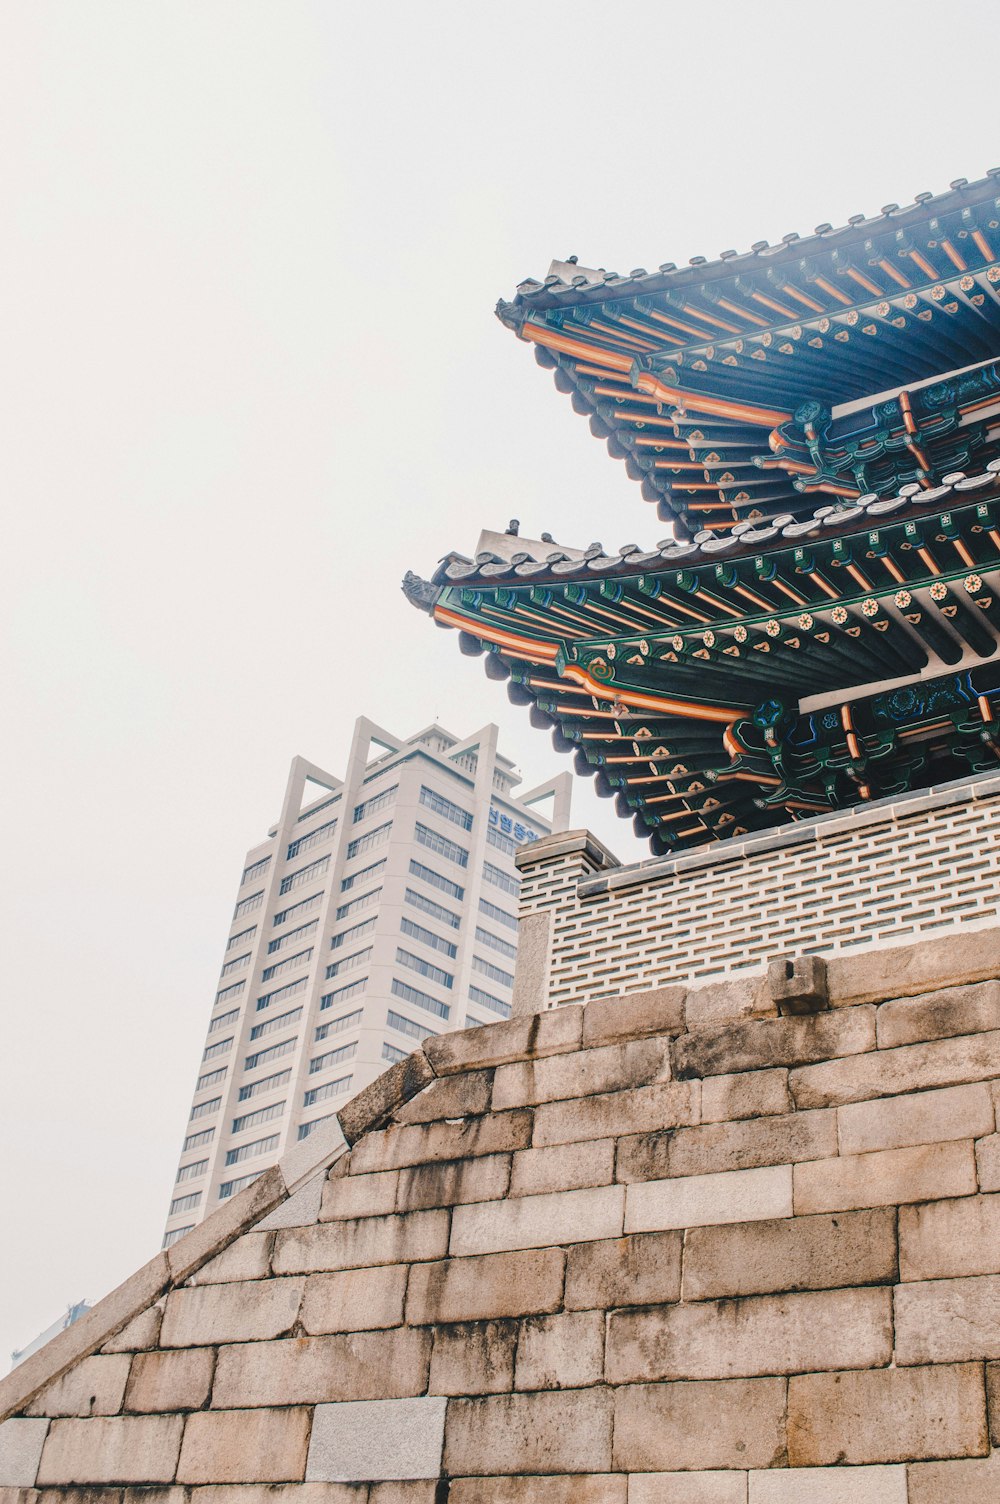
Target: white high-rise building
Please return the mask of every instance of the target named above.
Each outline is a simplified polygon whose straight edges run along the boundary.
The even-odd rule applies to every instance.
[[[567,772],[515,799],[515,764],[497,752],[498,728],[491,724],[462,741],[435,725],[403,741],[362,717],[356,724],[347,771],[342,780],[297,756],[292,763],[279,820],[264,842],[248,851],[223,959],[165,1232],[165,1247],[243,1187],[425,1036],[508,1017],[517,940],[517,846],[568,824],[571,777]]]

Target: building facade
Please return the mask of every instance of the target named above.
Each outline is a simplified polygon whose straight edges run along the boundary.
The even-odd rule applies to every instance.
[[[242,1188],[424,1037],[508,1017],[516,951],[519,876],[513,859],[520,845],[567,825],[571,775],[563,774],[515,799],[515,765],[497,751],[497,726],[490,725],[462,741],[435,725],[403,741],[363,718],[356,723],[347,772],[339,779],[298,756],[292,762],[279,821],[246,857],[226,945],[166,1226],[165,1247]],[[552,800],[549,818],[537,804]]]

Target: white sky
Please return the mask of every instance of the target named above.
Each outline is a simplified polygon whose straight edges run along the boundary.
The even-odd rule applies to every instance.
[[[996,6],[970,3],[753,3],[508,4],[185,0],[10,0],[0,11],[0,477],[6,509],[3,542],[4,1021],[0,1044],[0,1361],[81,1296],[98,1297],[157,1249],[243,853],[276,817],[289,759],[297,752],[339,771],[359,712],[405,734],[436,718],[462,735],[493,719],[532,782],[570,765],[445,634],[404,603],[398,581],[515,514],[529,536],[546,529],[568,544],[654,542],[668,531],[523,346],[493,319],[493,302],[559,255],[625,272],[800,231],[980,175],[996,161]],[[624,823],[578,783],[575,823],[590,823],[624,858],[643,854]]]

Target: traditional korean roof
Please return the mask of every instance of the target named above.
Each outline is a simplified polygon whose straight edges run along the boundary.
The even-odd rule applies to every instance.
[[[1000,168],[977,183],[958,180],[942,195],[921,194],[912,206],[886,205],[877,217],[854,216],[845,227],[819,226],[812,236],[787,235],[776,247],[760,241],[748,251],[620,275],[557,260],[544,280],[527,280],[496,309],[502,322],[535,347],[537,360],[553,369],[555,380],[660,512],[687,538],[779,511],[809,517],[819,494],[848,499],[913,483],[932,490],[948,472],[979,468],[997,451],[990,438],[1000,400]]]

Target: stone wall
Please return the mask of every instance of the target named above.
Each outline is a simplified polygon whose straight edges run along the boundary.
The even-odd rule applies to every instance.
[[[939,943],[837,959],[829,968],[829,1008],[786,1017],[756,979],[663,988],[548,1011],[434,1039],[347,1106],[311,1159],[288,1157],[0,1384],[0,1504],[691,1504],[996,1504],[1000,1480],[1000,930],[987,930]]]

